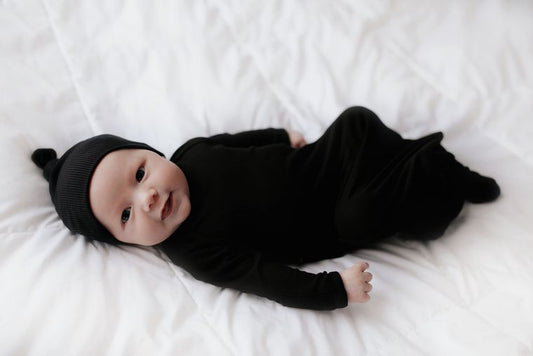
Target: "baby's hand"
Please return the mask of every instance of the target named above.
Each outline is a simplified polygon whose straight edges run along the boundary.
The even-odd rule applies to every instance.
[[[296,131],[288,130],[287,131],[290,141],[291,147],[297,149],[302,147],[307,144],[304,138],[303,135]]]
[[[372,289],[372,285],[369,283],[372,279],[372,274],[364,271],[370,266],[367,262],[360,262],[340,272],[341,277],[346,291],[349,303],[354,302],[364,303],[370,299],[369,293]]]

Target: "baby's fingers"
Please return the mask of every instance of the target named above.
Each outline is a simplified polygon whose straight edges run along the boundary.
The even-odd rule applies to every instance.
[[[363,272],[367,269],[369,268],[369,264],[366,262],[359,262],[359,263],[355,265],[359,271]]]
[[[371,292],[373,288],[372,284],[368,283],[365,283],[364,287],[363,288],[365,293],[367,293]]]
[[[373,287],[370,283],[365,283],[362,283],[360,296],[359,297],[359,302],[364,303],[369,301],[370,299],[370,294],[368,294],[372,291]]]

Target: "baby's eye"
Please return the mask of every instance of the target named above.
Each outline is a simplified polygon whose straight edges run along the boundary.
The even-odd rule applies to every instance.
[[[136,180],[139,182],[141,182],[145,174],[145,171],[143,167],[139,168],[136,172]]]
[[[121,215],[121,221],[122,223],[126,223],[129,219],[131,211],[131,208],[128,208],[124,210]]]

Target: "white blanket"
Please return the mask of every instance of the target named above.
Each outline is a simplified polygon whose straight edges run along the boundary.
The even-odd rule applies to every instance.
[[[0,166],[0,354],[7,355],[514,355],[533,355],[533,2],[525,0],[461,1],[404,1],[169,0],[0,0]],[[60,154],[77,141],[99,133],[111,133],[149,143],[168,156],[189,137],[269,127],[284,127],[301,131],[309,142],[317,138],[345,107],[359,104],[373,109],[388,125],[409,138],[440,130],[445,132],[444,145],[469,167],[496,178],[504,192],[496,203],[467,206],[441,239],[426,244],[393,239],[376,249],[361,250],[340,258],[303,266],[308,271],[339,270],[361,260],[369,261],[375,278],[371,302],[329,312],[291,309],[261,298],[198,282],[155,249],[90,244],[67,230],[56,215],[40,170],[29,160],[33,149],[53,146]]]

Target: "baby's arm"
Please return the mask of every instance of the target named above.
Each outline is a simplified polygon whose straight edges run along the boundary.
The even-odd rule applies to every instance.
[[[230,147],[240,147],[261,146],[280,143],[286,144],[290,143],[288,131],[281,129],[268,128],[266,129],[261,129],[257,130],[245,131],[233,134],[224,133],[215,135],[208,138],[211,142],[218,143]]]
[[[296,131],[290,130],[267,128],[269,129],[264,129],[240,132],[235,134],[221,134],[209,137],[209,139],[214,142],[220,143],[227,146],[234,147],[239,147],[260,146],[279,143],[289,143],[294,148],[299,148],[303,146],[307,143],[302,134]]]
[[[356,302],[361,303],[367,302],[370,298],[369,293],[372,289],[372,285],[369,283],[372,279],[372,274],[366,271],[370,265],[366,262],[360,262],[356,264],[340,272],[339,272],[347,294],[348,303]]]
[[[197,279],[222,287],[230,288],[264,297],[290,307],[319,310],[329,310],[344,307],[348,304],[347,295],[339,272],[333,272],[311,273],[288,266],[265,260],[260,252],[229,246],[223,241],[208,239],[204,241],[200,235],[190,244],[184,244],[166,251],[173,262],[183,267]]]

